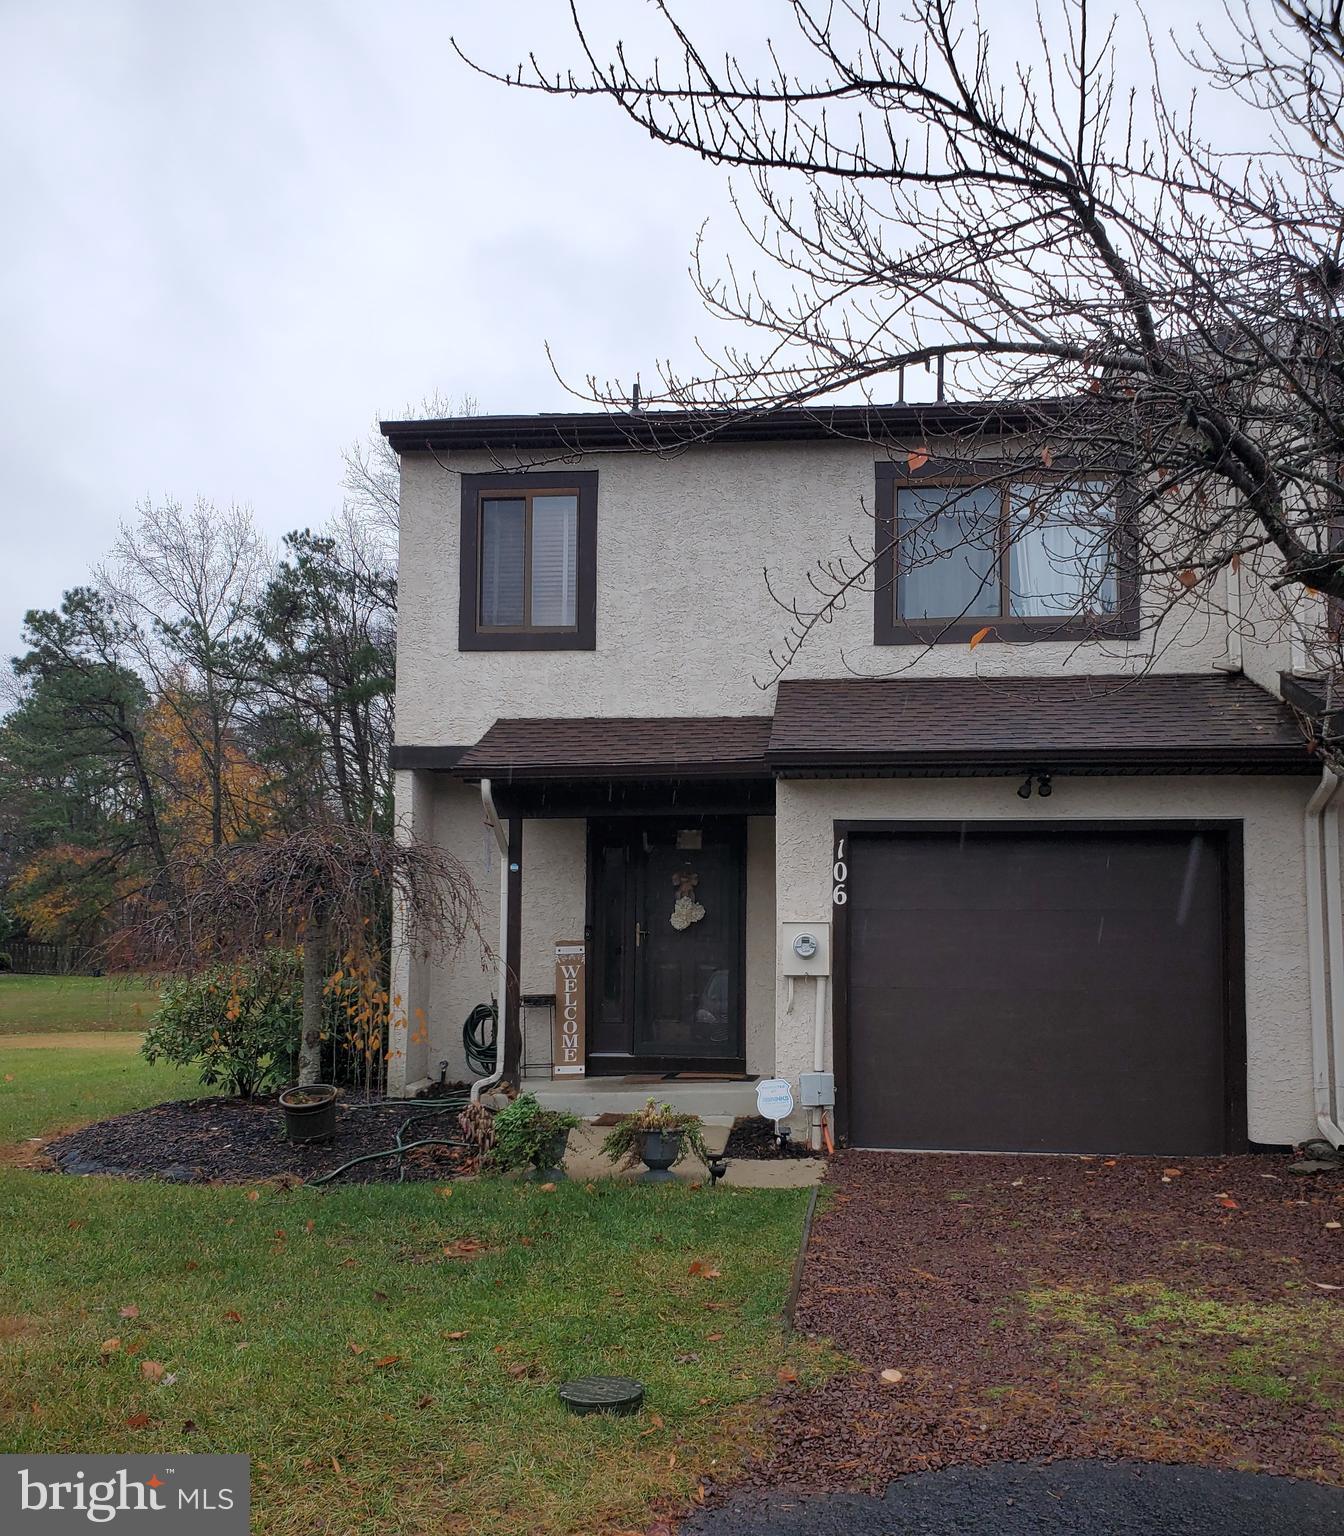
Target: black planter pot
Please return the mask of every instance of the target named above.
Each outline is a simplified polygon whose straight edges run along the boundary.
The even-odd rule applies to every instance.
[[[675,1175],[670,1171],[680,1155],[682,1138],[682,1132],[646,1132],[642,1137],[641,1156],[647,1170],[641,1177],[642,1182],[667,1182],[675,1180]]]
[[[566,1129],[555,1133],[540,1160],[535,1163],[532,1177],[536,1180],[544,1182],[554,1182],[568,1178],[563,1166],[570,1131]]]
[[[323,1083],[287,1088],[278,1097],[283,1112],[286,1136],[290,1142],[301,1143],[329,1138],[336,1132],[337,1088]]]

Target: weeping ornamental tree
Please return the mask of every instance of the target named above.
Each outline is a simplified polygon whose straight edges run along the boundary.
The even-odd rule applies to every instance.
[[[401,1001],[385,984],[379,917],[395,903],[401,916],[400,940],[412,955],[442,958],[452,954],[472,935],[483,943],[478,898],[464,865],[445,849],[417,840],[402,840],[369,828],[331,823],[266,840],[228,845],[205,856],[184,860],[173,873],[176,898],[149,911],[138,930],[140,960],[156,968],[194,972],[210,964],[258,961],[281,944],[296,944],[302,951],[302,1032],[298,1056],[300,1084],[316,1083],[321,1075],[324,991],[344,978],[356,981],[358,1040],[368,1059],[376,1062],[387,1053],[391,1027],[405,1022]]]
[[[1233,0],[1207,33],[1149,36],[1152,76],[1130,91],[1116,78],[1116,16],[1087,0],[1048,0],[1035,12],[948,0],[789,0],[779,35],[750,57],[723,56],[672,0],[656,0],[667,43],[660,57],[594,35],[581,0],[571,0],[579,63],[568,69],[535,58],[506,70],[466,60],[508,88],[609,103],[652,140],[734,172],[733,200],[750,246],[751,272],[695,249],[692,275],[709,314],[737,338],[687,371],[663,363],[642,404],[694,413],[661,437],[672,449],[712,434],[725,415],[819,405],[843,393],[902,399],[908,373],[932,371],[940,399],[1015,403],[1010,438],[969,412],[964,428],[911,451],[910,469],[936,456],[973,482],[1039,484],[1025,508],[1003,495],[996,517],[963,517],[957,552],[981,540],[989,570],[1007,547],[1013,519],[1045,523],[1075,569],[1104,571],[1106,552],[1121,543],[1151,600],[1141,618],[1152,639],[1219,607],[1239,626],[1249,622],[1230,596],[1243,565],[1256,577],[1257,620],[1313,646],[1318,667],[1339,669],[1321,601],[1344,599],[1341,462],[1344,452],[1344,213],[1337,184],[1344,155],[1344,21],[1331,0]],[[903,571],[949,557],[934,520],[915,504],[897,528],[822,554],[803,592],[780,593],[788,631],[773,657],[776,677],[856,588],[872,587],[894,539]],[[580,393],[615,411],[630,411],[631,384],[590,376]],[[1104,622],[1113,603],[1100,575],[1071,607]],[[1240,137],[1220,144],[1204,128],[1212,101]],[[1148,24],[1142,9],[1121,3],[1118,24],[1133,32]],[[1174,81],[1193,70],[1195,96]]]

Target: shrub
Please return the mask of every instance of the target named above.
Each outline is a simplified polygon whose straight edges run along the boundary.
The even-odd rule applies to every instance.
[[[549,1164],[553,1140],[559,1134],[570,1131],[581,1123],[578,1116],[568,1112],[544,1109],[533,1094],[524,1093],[494,1116],[494,1146],[491,1162],[503,1171],[531,1166],[542,1167]]]
[[[709,1155],[703,1139],[703,1120],[695,1113],[675,1111],[669,1104],[658,1105],[651,1097],[642,1109],[621,1118],[604,1139],[602,1151],[615,1164],[632,1167],[640,1161],[644,1135],[651,1133],[680,1136],[680,1147],[675,1162],[680,1163],[689,1152],[708,1166]]]
[[[169,980],[162,990],[161,1001],[142,1046],[143,1055],[152,1062],[162,1058],[179,1065],[199,1064],[201,1081],[247,1098],[293,1081],[301,1027],[301,969],[296,952],[275,949],[257,961],[217,966],[194,975]]]

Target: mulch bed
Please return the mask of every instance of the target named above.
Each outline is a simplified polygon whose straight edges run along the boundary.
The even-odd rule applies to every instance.
[[[751,1160],[789,1158],[806,1158],[816,1156],[805,1139],[789,1139],[782,1148],[775,1134],[774,1123],[762,1117],[739,1117],[734,1122],[724,1150],[725,1157]]]
[[[1037,1458],[1123,1458],[1252,1468],[1344,1484],[1340,1423],[1344,1412],[1344,1230],[1325,1223],[1344,1220],[1344,1175],[1293,1176],[1284,1157],[1172,1160],[918,1156],[843,1151],[835,1160],[813,1230],[796,1316],[799,1330],[828,1338],[859,1366],[811,1392],[796,1387],[776,1394],[771,1448],[747,1473],[751,1483],[799,1489],[880,1488],[901,1475],[954,1465]],[[1203,1325],[1206,1318],[1250,1319],[1248,1328]],[[900,1383],[883,1383],[882,1370],[902,1371]]]
[[[334,1138],[320,1143],[292,1144],[284,1138],[281,1112],[274,1097],[257,1099],[207,1098],[170,1102],[86,1126],[48,1142],[46,1153],[60,1171],[76,1174],[107,1174],[182,1182],[249,1182],[279,1178],[303,1181],[335,1168],[349,1159],[394,1145],[398,1127],[413,1110],[407,1105],[385,1105],[359,1109],[362,1098],[340,1099]],[[461,1172],[471,1161],[461,1147],[427,1147],[406,1155],[405,1179],[440,1179]],[[335,1183],[393,1182],[397,1177],[397,1159],[386,1158],[353,1167]],[[457,1136],[457,1110],[446,1108],[429,1119],[416,1121],[404,1139]]]

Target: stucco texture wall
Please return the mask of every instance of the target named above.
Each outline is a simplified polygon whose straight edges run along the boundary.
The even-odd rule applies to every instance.
[[[764,569],[779,595],[806,596],[808,573],[817,557],[873,547],[874,466],[883,450],[856,443],[723,445],[662,458],[646,454],[612,454],[576,459],[571,467],[598,470],[596,651],[457,653],[461,473],[497,469],[487,455],[465,455],[443,462],[425,453],[403,455],[397,734],[403,744],[466,744],[476,741],[495,718],[575,712],[600,715],[767,714],[773,706],[771,653],[787,634],[787,616],[767,592]],[[1022,675],[1073,671],[1204,671],[1225,653],[1226,630],[1217,615],[1192,609],[1174,614],[1161,631],[1130,642],[998,644],[876,648],[872,643],[872,595],[859,593],[808,641],[789,675],[840,678],[851,673]]]
[[[1248,1133],[1252,1141],[1284,1145],[1314,1133],[1303,857],[1303,809],[1315,781],[1303,778],[1055,778],[1052,797],[1030,801],[1030,817],[1045,822],[1069,819],[1235,818],[1243,821],[1245,862],[1246,1011],[1248,1068]],[[998,819],[1023,815],[1016,779],[989,779],[782,781],[777,792],[777,901],[780,914],[804,920],[831,916],[832,822],[847,819]],[[812,1061],[812,1009],[808,983],[799,985],[795,1010],[788,1012],[783,977],[777,981],[776,1071],[794,1080]]]

